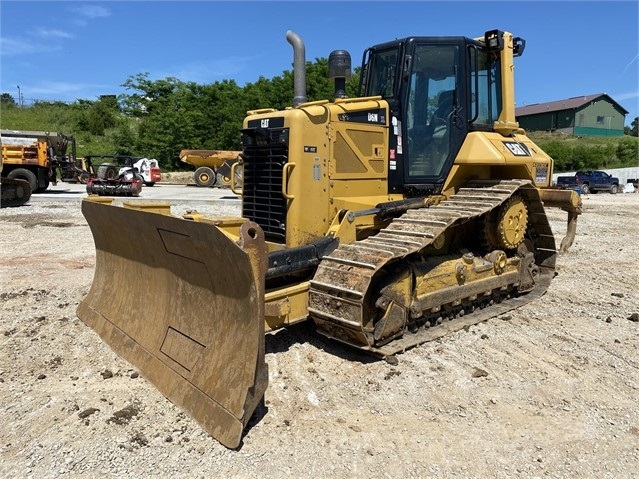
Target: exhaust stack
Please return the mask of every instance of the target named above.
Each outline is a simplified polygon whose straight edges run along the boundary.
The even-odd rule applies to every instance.
[[[304,43],[299,35],[289,29],[286,34],[287,41],[293,46],[294,54],[294,93],[293,106],[295,107],[307,101],[306,90],[306,71],[305,48]]]

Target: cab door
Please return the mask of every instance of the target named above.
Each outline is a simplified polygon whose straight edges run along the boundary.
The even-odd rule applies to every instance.
[[[406,105],[406,144],[404,178],[405,184],[442,184],[463,141],[465,134],[464,121],[460,121],[462,98],[460,87],[463,83],[460,78],[460,60],[463,50],[461,43],[442,43],[434,41],[431,43],[415,43],[412,55],[413,59]]]

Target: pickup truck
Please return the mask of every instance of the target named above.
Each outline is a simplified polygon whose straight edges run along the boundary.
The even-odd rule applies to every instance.
[[[603,171],[593,170],[586,170],[584,171],[577,171],[574,175],[562,176],[558,176],[556,184],[559,188],[566,189],[580,189],[582,193],[587,194],[591,192],[595,193],[599,191],[607,191],[615,195],[619,190],[619,178],[614,177]]]

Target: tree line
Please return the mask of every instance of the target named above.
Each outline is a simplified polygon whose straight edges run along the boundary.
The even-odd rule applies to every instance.
[[[283,109],[293,103],[293,69],[271,79],[261,77],[255,82],[240,86],[233,80],[225,80],[203,85],[170,77],[151,81],[149,73],[140,73],[129,77],[123,85],[127,93],[116,96],[102,96],[95,101],[81,99],[69,104],[61,102],[35,102],[29,108],[18,105],[10,94],[4,92],[0,98],[3,128],[57,131],[77,138],[79,156],[90,154],[112,154],[142,156],[157,159],[164,170],[183,169],[185,165],[178,160],[181,149],[207,149],[240,150],[240,130],[247,111],[265,108]],[[590,168],[633,166],[637,164],[637,141],[639,118],[635,118],[630,128],[626,127],[626,136],[601,145],[592,145],[581,142],[566,142],[550,138],[534,139],[554,159],[556,172]],[[308,101],[334,98],[334,86],[328,78],[328,59],[319,58],[306,64],[306,91]],[[357,96],[360,72],[359,66],[346,83],[347,96]]]

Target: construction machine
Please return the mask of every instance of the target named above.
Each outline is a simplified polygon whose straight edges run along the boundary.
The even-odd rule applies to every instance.
[[[57,184],[59,175],[61,181],[80,181],[81,176],[85,173],[76,163],[76,142],[74,137],[59,133],[43,131],[0,130],[3,163],[2,176],[9,179],[27,180],[33,193],[45,191],[52,184]]]
[[[346,98],[345,87],[350,70],[350,55],[341,49],[330,54],[328,71],[335,84],[334,100],[306,101],[304,43],[295,32],[286,32],[294,51],[294,97],[292,108],[249,110],[241,129],[242,217],[206,217],[196,212],[174,217],[169,204],[132,202],[119,206],[103,201],[83,200],[82,210],[92,231],[96,248],[96,269],[92,288],[77,308],[77,315],[156,386],[226,447],[238,447],[245,427],[262,398],[268,383],[264,333],[310,319],[320,334],[372,354],[387,358],[442,335],[494,317],[544,295],[554,275],[558,250],[545,210],[553,206],[567,211],[567,232],[560,249],[566,250],[574,240],[581,203],[576,191],[552,189],[553,160],[526,136],[515,120],[514,59],[524,52],[525,40],[495,29],[478,38],[454,37],[408,37],[373,46],[364,51],[358,98]],[[133,278],[139,290],[121,278]]]
[[[156,182],[161,180],[161,172],[157,160],[127,155],[110,155],[97,154],[85,156],[84,161],[93,171],[98,171],[87,180],[86,192],[91,195],[108,196],[140,196],[142,185],[154,186]]]
[[[211,187],[215,185],[230,187],[230,172],[233,165],[239,161],[241,151],[213,150],[182,150],[180,153],[180,160],[185,163],[196,167],[194,174],[194,180],[196,185],[202,187]],[[241,173],[236,169],[236,179],[241,183]]]

